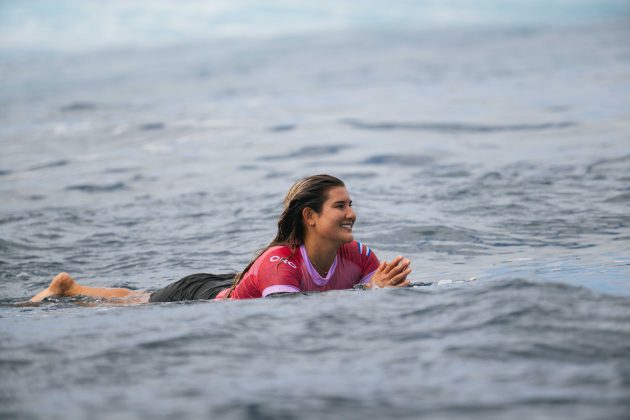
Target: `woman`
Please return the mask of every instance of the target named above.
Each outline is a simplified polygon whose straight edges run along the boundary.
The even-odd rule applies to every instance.
[[[47,288],[29,300],[36,303],[50,296],[74,296],[79,295],[102,298],[120,298],[130,303],[157,302],[205,299],[243,299],[263,297],[289,293],[348,289],[358,285],[372,288],[409,286],[407,278],[411,271],[409,260],[399,256],[389,262],[380,262],[369,248],[354,240],[352,230],[356,217],[349,194],[341,180],[329,175],[315,175],[300,180],[290,188],[284,201],[284,210],[279,219],[277,235],[271,243],[253,259],[245,269],[235,277],[231,275],[193,274],[153,293],[119,288],[98,288],[79,285],[66,273],[59,273]]]

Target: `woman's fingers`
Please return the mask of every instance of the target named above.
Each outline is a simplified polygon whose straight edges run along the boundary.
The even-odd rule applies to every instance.
[[[387,262],[385,261],[383,261],[379,266],[376,271],[376,273],[381,273],[387,266]]]
[[[411,268],[409,268],[410,262],[411,261],[401,256],[397,256],[390,262],[383,261],[377,269],[372,281],[372,283],[378,287],[399,287],[408,286],[409,282],[405,279],[411,272]]]
[[[398,286],[402,284],[406,279],[406,277],[412,272],[411,268],[407,267],[400,273],[394,276],[389,280],[388,285],[393,286]]]
[[[398,262],[398,264],[390,270],[387,274],[391,277],[400,273],[406,268],[409,266],[410,262],[407,258],[403,260]]]
[[[409,266],[410,264],[410,260],[406,259],[403,259],[399,264],[397,268],[403,268],[403,269]]]
[[[396,268],[403,259],[403,257],[399,255],[395,258],[389,263],[387,263],[385,269],[382,271],[387,274],[388,273],[393,269]]]

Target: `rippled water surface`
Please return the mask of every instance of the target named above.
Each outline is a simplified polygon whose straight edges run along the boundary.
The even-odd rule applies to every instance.
[[[0,132],[0,413],[6,418],[282,418],[623,419],[630,407],[630,25],[625,19],[565,25],[475,26],[330,31],[269,38],[231,38],[132,49],[64,52],[1,49]],[[55,272],[68,271],[85,284],[154,289],[193,272],[238,272],[272,237],[284,192],[299,177],[324,171],[345,179],[359,216],[354,235],[386,259],[402,253],[413,261],[415,287],[404,290],[344,291],[254,301],[116,306],[83,299],[54,299],[34,307],[12,306],[45,287]]]

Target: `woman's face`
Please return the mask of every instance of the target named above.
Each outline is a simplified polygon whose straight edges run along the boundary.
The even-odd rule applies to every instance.
[[[353,225],[356,219],[356,215],[352,207],[352,202],[348,192],[345,187],[338,186],[328,190],[328,196],[322,207],[320,213],[314,213],[307,223],[314,223],[311,230],[314,234],[323,239],[334,242],[340,245],[354,240],[352,231]]]

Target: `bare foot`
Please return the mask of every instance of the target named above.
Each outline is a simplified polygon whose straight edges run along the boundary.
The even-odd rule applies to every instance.
[[[55,296],[63,296],[70,295],[72,290],[76,285],[75,281],[68,273],[62,272],[55,276],[51,282],[48,288],[34,296],[28,301],[33,302],[40,302],[48,297]]]

